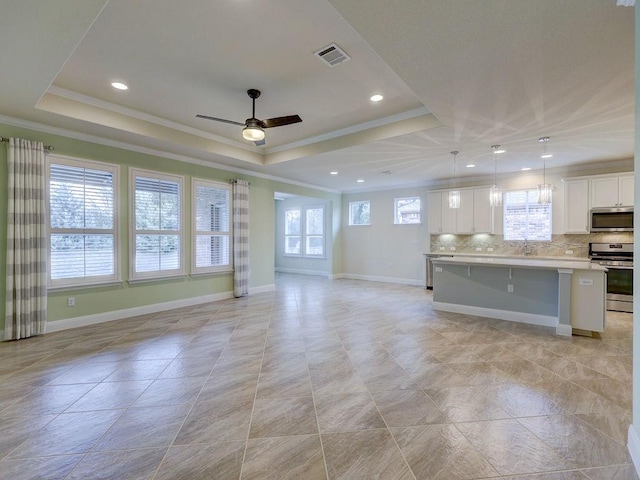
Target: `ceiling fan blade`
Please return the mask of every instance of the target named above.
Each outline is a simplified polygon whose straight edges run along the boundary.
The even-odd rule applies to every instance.
[[[242,123],[225,119],[208,116],[199,114],[197,114],[196,117],[211,120],[217,121],[230,124],[241,126],[245,127],[245,123]]]
[[[264,139],[257,141],[254,142],[256,146],[264,146],[266,144],[266,140]]]
[[[283,126],[296,123],[302,122],[302,119],[297,115],[289,115],[291,116],[286,116],[273,118],[264,120],[261,121],[263,128],[269,128]]]

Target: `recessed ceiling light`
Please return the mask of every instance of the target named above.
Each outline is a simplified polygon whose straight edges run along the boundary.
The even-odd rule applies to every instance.
[[[358,178],[357,183],[364,183],[364,179],[359,179]]]
[[[524,167],[520,170],[523,171],[527,171],[531,170],[531,167]]]
[[[333,175],[338,175],[338,172],[336,171],[331,171],[330,174]]]
[[[468,164],[467,163],[466,168],[473,168],[477,165],[473,164]]]
[[[376,94],[372,96],[371,95],[370,100],[373,102],[378,102],[382,100],[383,100],[384,97],[383,96],[379,94]]]
[[[121,82],[112,82],[111,84],[113,88],[120,90],[128,90],[128,86],[125,84]]]

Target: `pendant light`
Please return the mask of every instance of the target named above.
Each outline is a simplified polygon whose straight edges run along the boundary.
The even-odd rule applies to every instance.
[[[448,199],[449,201],[449,208],[456,209],[460,208],[461,199],[460,196],[460,191],[456,189],[456,157],[459,151],[453,151],[449,153],[453,154],[453,190],[450,190]]]
[[[500,145],[492,145],[494,160],[494,181],[492,186],[490,189],[490,199],[489,197],[491,207],[500,207],[502,204],[502,190],[497,184],[497,169],[498,153],[504,153],[504,150],[500,150]]]
[[[552,185],[547,183],[546,182],[546,159],[550,158],[554,155],[547,153],[547,145],[549,141],[549,137],[542,137],[538,139],[542,146],[542,150],[543,152],[541,156],[543,160],[543,183],[538,185],[538,203],[543,204],[550,204],[552,199]]]

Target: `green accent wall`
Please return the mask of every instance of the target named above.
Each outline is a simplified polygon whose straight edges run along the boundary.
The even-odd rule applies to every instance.
[[[144,282],[128,283],[129,263],[128,259],[129,209],[129,167],[140,168],[185,176],[184,208],[185,248],[183,259],[187,273],[190,269],[191,239],[191,177],[226,182],[238,178],[250,180],[250,289],[274,285],[275,252],[275,204],[274,195],[275,191],[326,199],[332,202],[338,218],[341,207],[341,195],[311,188],[176,160],[158,155],[152,155],[14,126],[0,124],[0,136],[38,140],[55,147],[53,154],[116,164],[120,166],[119,229],[121,252],[121,271],[122,283],[118,285],[51,291],[48,297],[48,320],[52,322],[85,316],[233,291],[233,274],[205,275]],[[6,296],[7,170],[7,149],[3,144],[0,148],[0,246],[0,300],[5,306]],[[341,242],[340,223],[334,225],[332,235],[334,246],[333,274],[341,273]],[[75,307],[67,307],[66,299],[70,296],[75,297]],[[4,329],[4,311],[0,321],[0,330]]]

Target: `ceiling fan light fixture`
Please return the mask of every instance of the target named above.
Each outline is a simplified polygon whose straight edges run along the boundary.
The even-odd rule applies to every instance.
[[[265,134],[264,130],[260,127],[256,125],[248,125],[243,129],[242,134],[244,139],[251,141],[259,141],[265,139]]]

